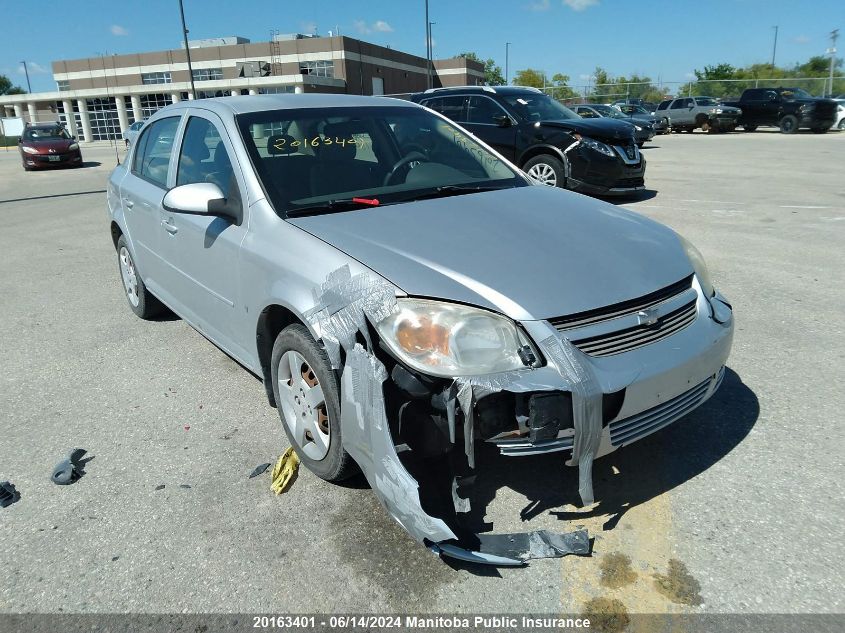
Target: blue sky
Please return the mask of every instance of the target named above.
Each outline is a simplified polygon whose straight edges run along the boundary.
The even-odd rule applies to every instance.
[[[845,50],[845,1],[833,0],[703,0],[429,0],[436,57],[448,57],[468,49],[505,67],[505,42],[510,42],[510,72],[529,67],[570,75],[573,84],[583,84],[598,64],[615,76],[636,72],[667,81],[685,81],[694,69],[724,61],[734,65],[770,61],[775,25],[779,25],[777,63],[790,64],[826,52],[832,28],[844,30],[839,42],[840,58]],[[26,88],[19,61],[28,61],[33,92],[55,89],[49,65],[52,60],[92,56],[102,53],[130,53],[178,47],[181,38],[177,0],[122,1],[106,0],[82,0],[71,4],[39,3],[43,14],[29,2],[0,2],[0,14],[6,27],[0,42],[0,72]],[[271,30],[326,33],[339,27],[342,33],[424,56],[424,0],[308,0],[296,2],[277,0],[183,0],[191,38],[237,35],[265,42]]]

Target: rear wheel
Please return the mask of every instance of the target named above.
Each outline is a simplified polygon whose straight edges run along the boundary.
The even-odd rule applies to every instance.
[[[842,119],[838,124],[837,129],[840,130],[845,130],[845,119]]]
[[[786,134],[793,134],[797,132],[799,128],[798,119],[793,115],[786,115],[779,121],[779,128],[781,133]]]
[[[150,319],[162,313],[165,309],[163,304],[147,290],[135,265],[134,260],[126,242],[125,237],[121,235],[117,244],[118,262],[125,295],[129,304],[130,309],[139,317],[143,319]]]
[[[528,175],[544,185],[565,187],[565,171],[563,163],[553,156],[546,154],[541,154],[530,159],[526,162],[523,168]]]
[[[286,435],[300,459],[314,474],[327,481],[338,481],[346,479],[358,471],[356,463],[343,448],[340,421],[340,392],[336,375],[323,349],[314,340],[305,326],[294,324],[282,330],[274,343],[271,360],[272,382],[275,399]]]

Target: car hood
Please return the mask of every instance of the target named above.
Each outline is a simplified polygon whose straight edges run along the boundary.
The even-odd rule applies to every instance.
[[[61,139],[57,140],[27,141],[24,141],[23,145],[36,149],[42,153],[48,153],[51,149],[55,152],[62,152],[67,151],[70,145],[76,141],[65,139]]]
[[[442,299],[490,308],[518,320],[543,319],[586,311],[642,296],[681,280],[693,270],[674,231],[645,217],[598,200],[547,186],[530,186],[392,205],[287,220],[354,258],[398,286],[409,295]]]
[[[660,120],[657,116],[642,114],[636,114],[630,116],[628,121],[635,124],[640,123],[647,123],[656,124]]]
[[[566,119],[542,121],[539,126],[550,128],[563,129],[579,133],[598,140],[609,141],[630,140],[633,134],[633,130],[630,123],[603,117],[596,119]]]

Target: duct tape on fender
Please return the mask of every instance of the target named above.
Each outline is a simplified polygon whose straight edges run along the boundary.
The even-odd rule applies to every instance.
[[[572,458],[569,463],[579,467],[579,494],[584,505],[591,505],[594,501],[592,478],[592,465],[600,444],[602,431],[602,392],[599,382],[583,354],[566,339],[553,335],[542,341],[540,347],[554,364],[561,376],[571,386],[574,430],[575,434]]]

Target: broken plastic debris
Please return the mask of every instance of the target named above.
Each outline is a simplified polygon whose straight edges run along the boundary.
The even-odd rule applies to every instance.
[[[60,485],[68,485],[74,483],[84,475],[84,464],[92,458],[82,461],[82,457],[88,452],[84,449],[78,448],[71,451],[68,457],[60,462],[54,467],[51,478],[54,483]]]
[[[15,486],[8,481],[0,482],[0,508],[4,508],[14,503],[20,499],[20,495],[15,488]]]
[[[578,530],[568,533],[558,533],[545,530],[539,530],[534,532],[507,534],[483,534],[477,535],[481,543],[479,550],[482,552],[505,557],[516,558],[523,561],[533,559],[562,557],[569,554],[585,556],[590,555],[590,544],[587,530]]]
[[[282,494],[293,481],[298,470],[299,462],[299,458],[291,446],[281,456],[274,467],[271,476],[271,490],[277,494]]]
[[[262,474],[271,466],[271,463],[264,463],[259,465],[253,470],[249,476],[250,479]]]
[[[154,490],[157,491],[164,489],[166,488],[165,484],[159,484],[161,485],[157,485]]]

